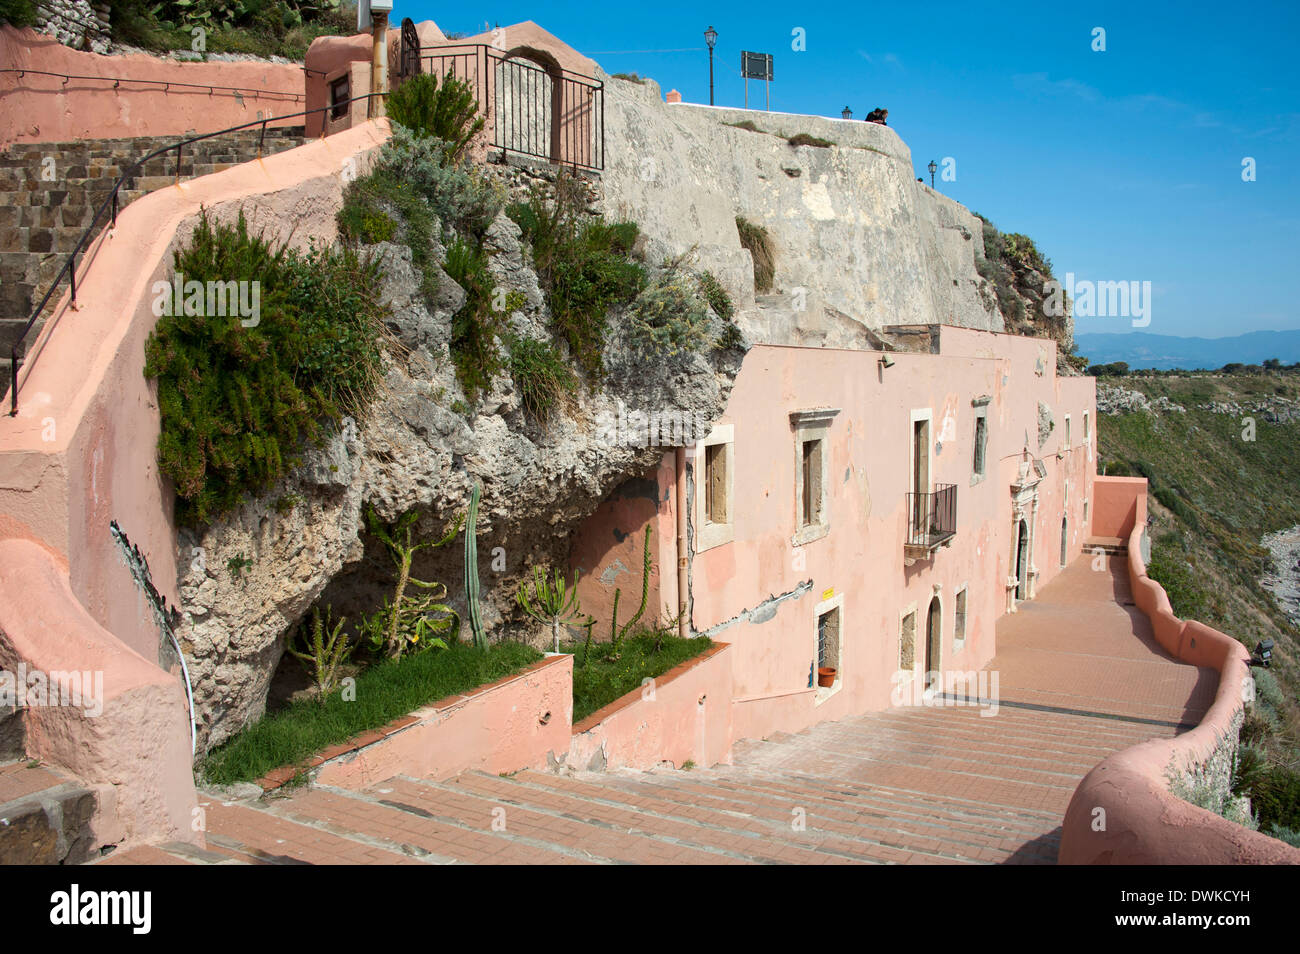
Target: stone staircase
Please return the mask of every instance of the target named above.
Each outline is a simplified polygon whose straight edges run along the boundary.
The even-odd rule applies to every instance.
[[[318,786],[247,800],[225,800],[205,793],[208,853],[231,862],[270,864],[625,864],[809,864],[1054,863],[1061,817],[1079,779],[1101,759],[1121,748],[1176,729],[1099,715],[1003,706],[992,718],[963,707],[899,709],[827,723],[797,734],[737,744],[734,764],[706,770],[559,774],[527,770],[507,778],[472,772],[447,780],[396,777],[359,791]],[[195,861],[151,847],[114,854],[105,864]]]
[[[8,352],[28,318],[119,176],[139,157],[174,142],[180,137],[140,138],[15,145],[0,155],[0,387],[9,384]],[[260,129],[254,128],[187,145],[183,153],[180,179],[185,180],[213,173],[257,158]],[[176,183],[176,156],[173,151],[150,160],[119,190],[119,210],[144,194]],[[262,153],[267,156],[304,143],[302,127],[267,128]],[[46,314],[56,305],[60,291],[52,298]],[[28,345],[35,339],[35,329],[23,342]]]

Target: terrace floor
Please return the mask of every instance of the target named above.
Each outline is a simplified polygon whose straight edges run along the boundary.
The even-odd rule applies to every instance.
[[[1092,557],[1084,556],[997,626],[998,653],[987,668],[999,672],[1000,706],[992,717],[971,706],[901,708],[824,723],[801,733],[736,744],[733,764],[706,769],[561,775],[528,771],[507,778],[471,772],[446,781],[397,777],[358,792],[320,786],[253,802],[223,803],[205,796],[210,861],[286,864],[373,863],[745,864],[750,863],[1054,863],[1061,817],[1080,778],[1110,753],[1152,737],[1170,737],[1196,723],[1212,700],[1218,674],[1173,662],[1156,644],[1145,616],[1132,603],[1122,554],[1094,571]],[[158,863],[166,847],[119,852],[102,863]],[[178,864],[202,860],[193,850],[169,854]]]

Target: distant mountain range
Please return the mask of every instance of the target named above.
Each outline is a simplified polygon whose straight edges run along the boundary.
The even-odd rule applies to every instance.
[[[1079,334],[1075,336],[1077,352],[1087,357],[1090,364],[1106,364],[1118,361],[1127,362],[1131,368],[1176,369],[1217,369],[1229,363],[1260,364],[1269,358],[1278,358],[1284,365],[1300,361],[1300,330],[1256,331],[1232,337],[1213,338],[1185,337],[1149,334],[1140,332]]]

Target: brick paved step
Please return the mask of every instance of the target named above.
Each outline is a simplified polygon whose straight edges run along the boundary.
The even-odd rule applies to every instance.
[[[247,864],[251,862],[222,852],[202,849],[186,843],[174,842],[155,845],[143,845],[117,851],[91,863],[101,865],[146,865],[151,866],[166,865],[173,866],[196,865],[228,865]]]
[[[393,792],[358,792],[328,787],[317,787],[287,799],[274,808],[275,813],[288,818],[346,825],[374,839],[413,846],[429,853],[425,860],[447,863],[498,864],[592,864],[592,859],[563,851],[508,832],[492,832],[490,824],[472,826],[446,816],[438,816],[431,810],[404,802]]]
[[[741,784],[731,787],[718,785],[710,779],[679,778],[673,785],[637,785],[636,780],[622,775],[558,776],[535,773],[519,773],[513,780],[536,789],[552,788],[589,799],[627,805],[633,812],[652,812],[661,818],[689,819],[699,824],[727,829],[739,826],[761,838],[797,848],[834,854],[853,861],[911,861],[894,852],[911,852],[933,856],[934,860],[975,862],[999,860],[1005,853],[1002,836],[945,826],[860,807],[847,811],[823,812],[813,799],[779,802],[756,787]],[[802,809],[806,830],[798,833],[793,827],[795,808]]]
[[[674,826],[649,817],[633,816],[634,825],[613,824],[599,812],[573,813],[571,804],[557,809],[558,800],[532,796],[510,781],[486,776],[502,783],[496,792],[485,791],[483,784],[461,784],[472,775],[468,773],[446,783],[397,777],[376,788],[391,790],[392,799],[481,830],[490,830],[495,810],[505,808],[504,821],[509,831],[531,839],[533,843],[584,856],[606,863],[693,864],[731,864],[762,863],[762,856],[718,844],[718,837],[707,838],[708,843],[690,838]]]
[[[906,863],[913,847],[888,837],[870,838],[865,829],[848,832],[813,828],[798,833],[792,832],[789,815],[775,822],[750,811],[747,804],[738,800],[725,810],[694,805],[683,807],[672,802],[644,795],[631,796],[606,783],[601,775],[592,780],[525,772],[506,780],[485,776],[463,775],[455,783],[484,793],[487,797],[531,805],[546,804],[570,818],[589,818],[595,823],[615,826],[657,837],[669,837],[706,850],[733,852],[742,858],[761,863],[823,864],[828,863]],[[942,860],[965,860],[956,852]]]
[[[978,723],[963,724],[954,719],[945,724],[924,718],[883,718],[864,724],[857,731],[819,734],[809,737],[813,745],[842,747],[845,751],[868,755],[883,746],[905,746],[910,751],[938,755],[975,750],[985,754],[1003,756],[1020,766],[1052,765],[1089,770],[1096,762],[1118,749],[1143,741],[1152,735],[1146,731],[1109,736],[1106,740],[1088,744],[1066,741],[1062,733],[1044,729],[1036,732],[1030,724],[1016,725],[991,719]]]
[[[788,820],[790,808],[799,807],[838,819],[850,819],[862,813],[892,817],[909,830],[933,830],[937,828],[965,833],[977,841],[1001,842],[1011,838],[1023,841],[1043,835],[1057,822],[1056,816],[1046,813],[1013,812],[936,797],[918,800],[915,794],[876,786],[860,786],[801,776],[766,777],[745,769],[721,769],[698,772],[702,778],[666,779],[653,772],[637,776],[609,776],[610,784],[631,791],[657,790],[665,798],[726,800],[745,796],[764,806],[779,806]]]
[[[342,828],[304,823],[279,816],[275,813],[248,803],[224,803],[211,798],[200,797],[200,804],[206,812],[208,849],[234,858],[262,864],[420,864],[418,848],[406,853],[402,846],[382,843]]]

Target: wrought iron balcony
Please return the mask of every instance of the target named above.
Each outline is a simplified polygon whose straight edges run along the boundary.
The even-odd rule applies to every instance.
[[[939,484],[931,493],[907,493],[908,532],[905,542],[905,551],[908,557],[913,559],[928,556],[940,547],[949,545],[956,532],[956,484]]]

